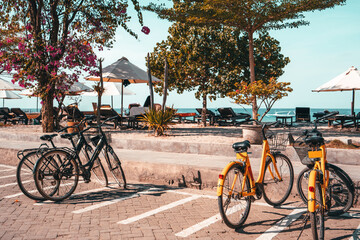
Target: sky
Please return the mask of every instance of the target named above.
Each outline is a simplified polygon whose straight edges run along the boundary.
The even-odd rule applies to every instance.
[[[305,13],[305,20],[309,21],[310,25],[292,29],[275,30],[270,32],[270,35],[279,41],[284,55],[290,58],[291,62],[284,69],[285,73],[280,77],[278,81],[290,82],[294,91],[284,98],[275,103],[274,108],[285,108],[306,107],[327,109],[340,108],[350,108],[351,98],[351,92],[327,92],[319,93],[310,91],[314,89],[345,71],[352,66],[360,68],[360,0],[347,0],[346,5],[320,11]],[[107,66],[123,56],[127,57],[132,63],[145,70],[145,58],[148,52],[152,52],[157,43],[168,38],[168,28],[172,25],[168,21],[160,19],[153,13],[143,11],[144,25],[150,27],[150,34],[146,35],[140,31],[141,27],[136,20],[135,15],[129,25],[139,36],[137,40],[121,29],[117,30],[116,41],[112,49],[106,49],[96,54],[104,59],[103,66]],[[166,104],[175,108],[197,108],[202,106],[201,101],[195,99],[194,92],[186,92],[180,95],[170,91]],[[138,103],[143,104],[150,91],[146,84],[132,84],[126,87],[137,94],[124,97],[124,107],[131,103]],[[9,107],[36,108],[36,98],[25,98],[18,100],[5,100],[5,105]],[[231,107],[237,108],[250,106],[242,106],[235,104],[228,98],[219,98],[212,102],[208,101],[208,108]],[[91,102],[97,102],[96,97],[82,97],[79,107],[83,110],[92,110]],[[360,108],[360,93],[358,90],[355,101],[355,108]],[[114,108],[120,108],[120,97],[114,96]],[[155,95],[155,102],[162,103],[162,97]],[[103,103],[110,103],[110,97],[103,97]],[[65,103],[69,104],[73,100],[67,99]],[[135,14],[129,8],[129,14]],[[93,82],[86,82],[90,87]],[[157,2],[167,2],[167,0],[160,0]]]

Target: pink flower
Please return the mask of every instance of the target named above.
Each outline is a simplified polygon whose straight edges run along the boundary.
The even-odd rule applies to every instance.
[[[32,28],[31,24],[28,23],[25,28],[27,29],[25,30],[31,30]]]
[[[148,27],[144,26],[143,27],[141,31],[145,34],[148,35],[150,33],[150,29]]]

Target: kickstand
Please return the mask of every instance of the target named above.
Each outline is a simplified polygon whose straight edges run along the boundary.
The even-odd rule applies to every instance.
[[[308,220],[310,216],[309,213],[307,213],[304,219],[304,224],[298,237],[297,240],[299,240],[304,230],[307,223],[307,219]]]

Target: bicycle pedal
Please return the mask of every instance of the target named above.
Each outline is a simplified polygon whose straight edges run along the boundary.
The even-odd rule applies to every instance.
[[[256,200],[254,196],[251,196],[249,197],[251,202],[255,202],[255,200]]]

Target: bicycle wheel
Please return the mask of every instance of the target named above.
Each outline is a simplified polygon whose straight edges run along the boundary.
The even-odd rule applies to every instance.
[[[38,190],[43,197],[49,200],[56,201],[60,201],[65,199],[69,197],[75,190],[78,182],[79,174],[78,166],[75,159],[69,153],[62,150],[54,150],[46,153],[39,159],[35,165],[34,174],[34,179]]]
[[[94,162],[94,163],[91,170],[93,175],[98,183],[106,187],[107,185],[108,187],[108,179],[104,168],[99,157]],[[91,146],[87,145],[87,146],[83,148],[80,155],[80,159],[83,159],[87,161],[83,163],[86,163],[90,161],[90,156],[92,156],[93,152],[93,150]]]
[[[311,227],[313,238],[313,240],[322,240],[324,239],[325,227],[324,211],[323,204],[323,200],[321,192],[321,185],[318,183],[316,183],[315,192],[315,198],[317,209],[313,212],[309,212],[310,218]]]
[[[238,164],[234,164],[227,172],[224,177],[224,183],[222,187],[222,195],[218,197],[218,204],[221,216],[224,222],[228,227],[233,228],[237,228],[241,226],[246,220],[248,216],[250,209],[251,205],[251,201],[250,197],[242,197],[238,194],[242,191],[243,180],[244,182],[244,176],[241,169],[242,167]],[[246,178],[244,186],[243,192],[251,192],[250,184],[248,178]]]
[[[45,199],[38,191],[34,180],[33,173],[34,166],[39,157],[37,151],[33,151],[35,152],[30,152],[23,157],[20,161],[17,167],[16,176],[18,185],[20,189],[24,194],[26,196],[34,200],[41,201],[45,200]]]
[[[348,211],[352,207],[354,199],[354,190],[351,180],[349,176],[345,176],[346,173],[336,166],[332,164],[328,164],[326,168],[329,170],[329,185],[327,189],[327,195],[330,202],[329,204],[329,209],[328,216],[338,216]],[[297,190],[302,200],[307,204],[307,191],[308,179],[311,169],[305,167],[299,174],[297,181]]]
[[[98,182],[102,185],[106,187],[107,185],[108,187],[108,179],[104,168],[102,164],[100,159],[98,157],[95,161],[93,166],[91,170],[95,177]]]
[[[121,163],[119,159],[111,147],[109,147],[108,149],[107,147],[105,154],[104,154],[110,171],[112,174],[115,180],[118,184],[121,187],[126,188],[126,180],[124,172],[121,166]]]
[[[287,199],[291,192],[293,185],[294,178],[294,174],[293,167],[288,157],[280,153],[272,155],[275,157],[276,167],[278,171],[278,175],[275,169],[273,162],[269,156],[266,161],[264,177],[263,184],[263,190],[264,190],[263,194],[265,201],[269,204],[273,206],[277,206],[282,204]]]

